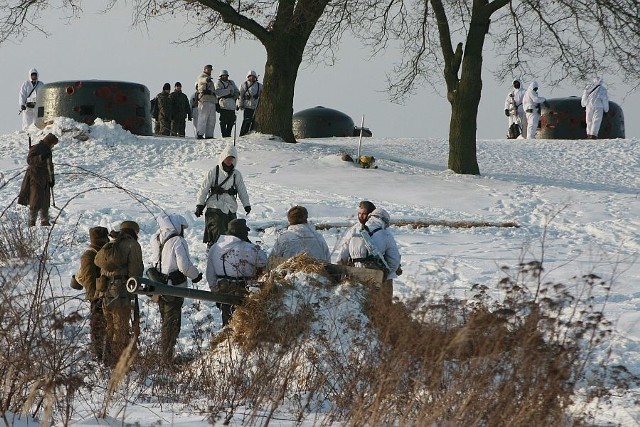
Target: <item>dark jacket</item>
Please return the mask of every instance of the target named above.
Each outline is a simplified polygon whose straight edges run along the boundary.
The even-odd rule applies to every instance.
[[[191,107],[187,95],[181,92],[173,91],[169,96],[171,100],[172,106],[172,120],[180,120],[184,121],[187,117],[191,120]]]
[[[52,151],[49,145],[42,141],[30,148],[27,159],[27,171],[22,183],[20,192],[18,198],[18,204],[31,207],[33,209],[49,208],[50,204],[50,186],[54,178],[54,170],[52,160]]]

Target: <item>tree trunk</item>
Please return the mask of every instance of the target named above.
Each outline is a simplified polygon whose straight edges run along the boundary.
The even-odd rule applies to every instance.
[[[477,114],[482,92],[482,55],[484,42],[489,23],[489,14],[477,12],[475,5],[468,34],[462,62],[460,79],[455,90],[448,92],[448,98],[451,104],[452,111],[449,135],[449,151],[448,168],[459,174],[469,174],[480,175],[476,151]]]
[[[260,97],[260,102],[256,112],[257,130],[262,133],[275,135],[281,137],[285,142],[296,143],[292,128],[293,103],[295,84],[299,67],[301,63],[304,46],[298,46],[287,37],[272,40],[266,47],[267,55],[263,85],[263,91]]]

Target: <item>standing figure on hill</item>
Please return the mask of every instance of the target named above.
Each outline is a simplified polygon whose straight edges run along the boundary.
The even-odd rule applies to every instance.
[[[230,137],[236,121],[236,101],[239,96],[239,91],[234,81],[228,79],[229,75],[227,70],[222,70],[215,84],[215,95],[217,96],[220,109],[220,124],[222,137]]]
[[[216,111],[217,99],[214,90],[214,83],[211,77],[212,65],[206,65],[202,73],[197,78],[197,87],[198,109],[196,135],[196,139],[212,139],[214,136],[214,132],[216,116]]]
[[[205,228],[203,241],[209,247],[215,243],[220,235],[226,231],[228,223],[237,217],[238,204],[236,198],[239,197],[246,213],[249,214],[251,210],[249,199],[242,175],[236,168],[237,164],[237,151],[234,145],[228,145],[220,154],[218,164],[208,172],[198,192],[195,216],[200,218],[206,207],[205,218]]]
[[[125,348],[131,343],[135,344],[139,335],[139,309],[137,297],[128,292],[126,288],[126,283],[129,277],[139,277],[143,275],[144,267],[141,247],[137,240],[140,229],[136,222],[127,220],[120,223],[120,232],[112,232],[114,240],[104,245],[97,253],[94,262],[101,270],[98,288],[104,290],[104,313],[106,321],[106,335],[107,345],[111,350],[107,364],[112,367],[116,365]]]
[[[196,88],[197,89],[193,93],[190,98],[190,103],[192,122],[193,127],[194,135],[197,136],[197,128],[198,106],[198,101],[197,82],[195,86]]]
[[[159,216],[158,222],[160,228],[154,235],[151,240],[152,255],[151,260],[158,271],[168,277],[166,284],[171,286],[188,287],[187,277],[191,279],[194,284],[202,280],[202,275],[190,259],[188,244],[184,237],[184,230],[189,227],[183,215],[173,214]],[[171,364],[174,359],[174,349],[180,332],[182,309],[184,298],[165,295],[161,295],[158,300],[161,318],[161,345],[162,359]]]
[[[35,226],[38,213],[39,212],[42,226],[50,226],[49,215],[51,192],[55,184],[55,180],[54,169],[52,159],[52,148],[58,143],[58,139],[54,134],[49,133],[37,144],[30,148],[27,158],[28,167],[22,183],[17,203],[30,208],[29,226]]]
[[[207,281],[212,292],[245,296],[247,287],[251,285],[265,266],[267,261],[267,255],[259,246],[252,243],[248,237],[249,227],[247,227],[245,219],[235,219],[229,222],[225,235],[221,235],[209,251],[206,274]],[[234,306],[229,304],[216,303],[217,307],[221,310],[223,327],[228,324],[234,310]]]
[[[581,105],[586,108],[586,127],[587,139],[597,139],[603,117],[609,110],[609,105],[608,92],[604,84],[604,80],[601,78],[595,78],[592,84],[586,87],[582,95]]]
[[[532,81],[523,98],[523,103],[526,114],[527,128],[526,136],[530,139],[535,139],[537,130],[539,124],[541,111],[541,104],[547,100],[538,94],[538,90],[539,86],[537,81]]]
[[[109,231],[106,227],[97,226],[89,229],[89,248],[82,254],[80,262],[80,267],[74,278],[81,284],[85,291],[86,300],[90,302],[90,333],[92,350],[98,360],[103,361],[110,359],[108,355],[110,350],[107,346],[106,339],[106,321],[103,309],[103,303],[104,289],[98,289],[97,284],[97,280],[101,275],[101,270],[95,263],[95,258],[97,253],[109,240]]]
[[[240,136],[246,135],[253,129],[255,111],[259,103],[259,99],[262,89],[262,84],[257,81],[258,79],[256,72],[254,70],[250,70],[247,76],[247,80],[242,84],[240,88],[238,102],[237,102],[239,109],[244,111],[242,125],[241,124]]]
[[[191,121],[192,119],[191,107],[188,96],[182,92],[182,86],[180,82],[176,82],[174,86],[174,91],[169,95],[172,107],[171,124],[171,136],[185,137],[185,120]]]
[[[313,225],[308,223],[308,212],[306,208],[302,206],[295,206],[290,208],[287,214],[289,225],[286,231],[279,234],[274,244],[272,251],[269,256],[270,258],[279,257],[290,258],[302,253],[306,253],[310,256],[323,262],[330,263],[331,259],[331,255],[327,243],[321,234],[317,231]]]
[[[19,103],[20,113],[22,116],[22,130],[26,132],[28,128],[35,123],[36,115],[36,108],[37,92],[45,85],[40,81],[38,79],[38,72],[35,68],[29,69],[29,79],[22,84],[19,94]]]
[[[526,91],[521,85],[520,79],[513,79],[513,89],[507,95],[505,101],[505,114],[509,119],[508,125],[511,130],[514,123],[519,127],[520,134],[526,139],[526,116],[523,104],[524,95]],[[510,130],[509,134],[511,139],[517,138],[518,135],[515,136]]]
[[[165,83],[163,86],[163,90],[155,97],[152,103],[152,115],[155,120],[155,128],[154,133],[157,135],[170,135],[173,106],[172,105],[172,101],[170,97],[170,92],[171,88],[169,83]]]
[[[387,211],[381,208],[377,208],[369,214],[366,222],[361,227],[357,234],[350,239],[348,246],[343,246],[338,255],[338,263],[350,265],[357,267],[370,268],[382,270],[384,274],[381,291],[383,298],[390,303],[393,295],[393,280],[398,274],[401,260],[401,256],[392,233],[388,228],[390,224],[390,217]],[[369,249],[364,233],[370,238],[374,247]],[[384,261],[374,254],[374,250],[383,256]]]

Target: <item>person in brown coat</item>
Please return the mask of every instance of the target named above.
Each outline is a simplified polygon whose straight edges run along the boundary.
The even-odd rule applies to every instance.
[[[89,236],[90,244],[88,249],[81,255],[80,267],[75,277],[78,282],[82,285],[85,291],[85,297],[90,303],[90,333],[92,349],[96,357],[100,360],[105,360],[109,350],[106,346],[106,322],[103,310],[103,300],[104,292],[97,289],[96,282],[101,275],[101,269],[94,263],[97,252],[109,241],[108,229],[104,227],[98,226],[89,229]]]
[[[101,276],[98,283],[98,290],[104,290],[103,309],[106,321],[106,337],[107,345],[111,350],[109,357],[105,362],[111,366],[115,366],[125,348],[132,340],[136,341],[139,334],[139,310],[136,299],[126,290],[126,283],[129,277],[139,277],[143,275],[144,267],[141,247],[138,241],[139,225],[133,221],[123,221],[120,226],[120,231],[115,236],[115,240],[103,246],[96,255],[94,263],[101,269]],[[134,320],[130,319],[133,310]],[[132,311],[132,302],[136,303]]]
[[[27,171],[22,183],[20,192],[18,198],[18,204],[30,207],[30,215],[29,226],[35,226],[38,213],[39,212],[42,226],[50,226],[49,216],[49,212],[51,193],[51,189],[55,184],[55,179],[52,158],[52,148],[58,143],[58,139],[54,134],[49,133],[37,144],[30,148],[27,158]]]

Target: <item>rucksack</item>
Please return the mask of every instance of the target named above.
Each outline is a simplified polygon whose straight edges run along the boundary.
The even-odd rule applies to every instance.
[[[509,127],[508,132],[508,139],[516,139],[520,136],[521,132],[521,130],[520,126],[516,123],[512,123]]]
[[[96,255],[96,260],[101,264],[100,267],[107,272],[114,272],[127,266],[128,261],[127,254],[125,254],[119,249],[119,243],[123,240],[119,237],[105,244]]]

